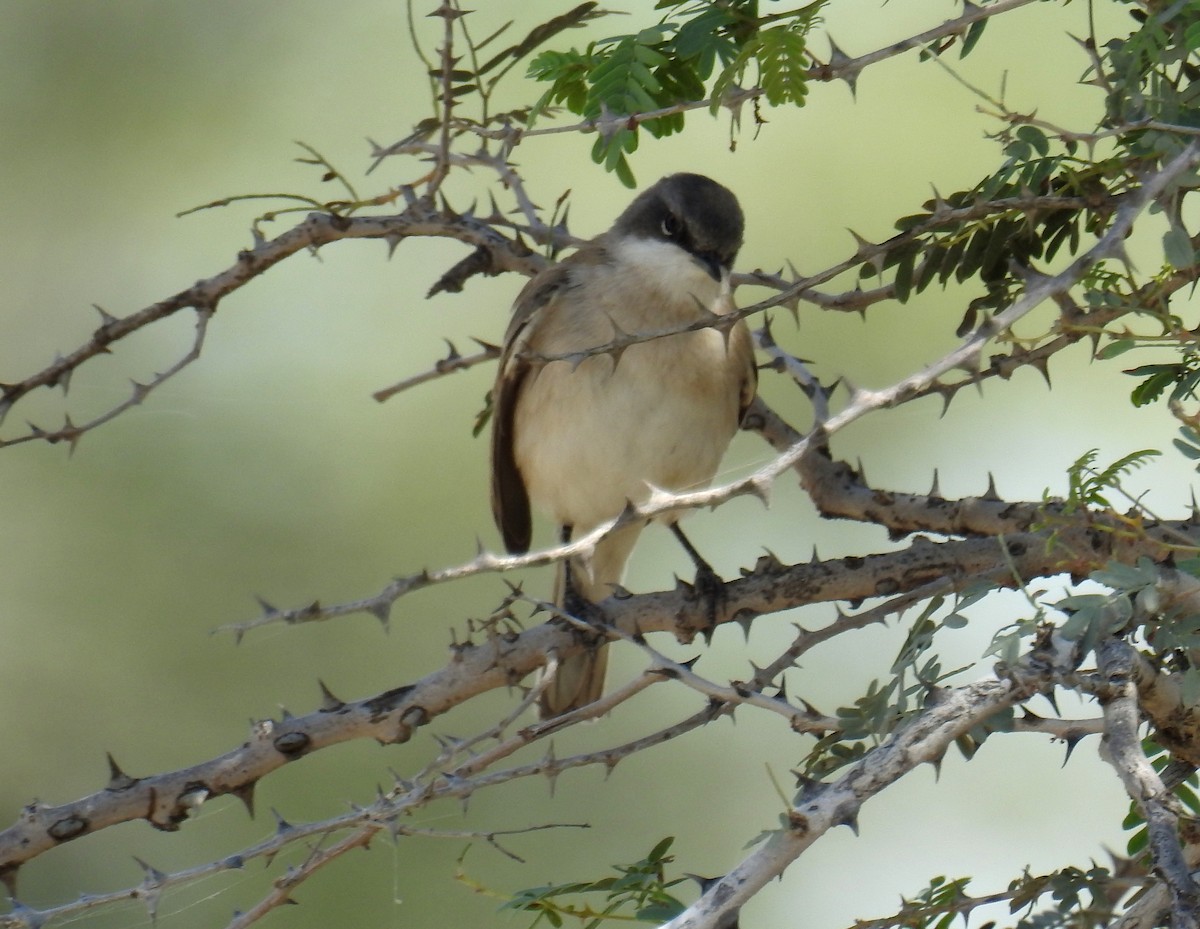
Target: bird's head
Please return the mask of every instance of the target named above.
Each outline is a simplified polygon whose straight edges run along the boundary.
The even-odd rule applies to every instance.
[[[734,193],[702,174],[678,173],[663,178],[640,194],[615,222],[614,231],[617,236],[672,243],[685,251],[715,280],[720,280],[731,268],[742,243],[744,228],[743,214]]]

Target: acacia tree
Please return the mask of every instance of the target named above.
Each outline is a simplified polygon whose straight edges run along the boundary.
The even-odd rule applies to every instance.
[[[1154,362],[1111,372],[1131,379],[1134,406],[1168,405],[1180,431],[1172,453],[1200,459],[1199,364],[1184,304],[1199,273],[1187,194],[1197,185],[1200,6],[1128,1],[1128,30],[1079,39],[1079,70],[1096,91],[1092,123],[1058,126],[977,89],[980,107],[995,121],[996,169],[965,189],[934,195],[882,242],[859,238],[842,260],[817,272],[744,270],[736,277],[741,316],[754,324],[768,393],[803,396],[804,403],[757,400],[745,425],[773,450],[768,462],[742,478],[683,495],[658,494],[585,538],[514,557],[484,549],[467,562],[403,574],[361,600],[282,607],[264,603],[261,616],[231,627],[239,639],[267,626],[328,622],[365,612],[387,624],[396,601],[428,588],[517,571],[582,554],[618,525],[682,507],[715,508],[746,494],[766,499],[781,482],[799,482],[824,516],[882,526],[898,546],[791,564],[769,553],[727,583],[716,611],[686,583],[647,594],[618,590],[602,604],[608,637],[642,658],[642,673],[613,683],[602,701],[560,718],[536,723],[528,712],[560,659],[589,646],[589,634],[527,585],[510,585],[483,621],[443,616],[456,635],[449,662],[376,695],[335,696],[327,687],[317,711],[256,722],[248,742],[179,769],[135,778],[111,760],[111,779],[94,794],[60,806],[30,802],[0,835],[0,865],[12,902],[0,926],[46,926],[134,897],[154,914],[163,893],[219,873],[274,867],[270,889],[229,925],[248,925],[288,901],[342,855],[386,838],[434,834],[406,819],[440,800],[472,798],[504,784],[590,766],[611,771],[620,761],[706,727],[731,715],[778,717],[794,738],[795,780],[775,828],[733,838],[728,874],[698,880],[700,895],[688,895],[668,838],[617,874],[514,892],[504,905],[550,921],[628,916],[678,926],[731,926],[742,906],[838,825],[856,826],[862,805],[923,765],[1030,732],[1104,757],[1131,797],[1129,851],[1108,863],[1016,875],[1007,887],[977,893],[962,879],[935,878],[891,915],[861,925],[940,925],[993,904],[1015,925],[1196,926],[1200,921],[1195,795],[1198,597],[1197,512],[1158,515],[1130,487],[1130,474],[1162,451],[1134,449],[1111,463],[1082,448],[1059,497],[1005,500],[995,491],[959,499],[874,484],[838,455],[839,434],[851,424],[930,397],[949,407],[964,388],[989,385],[989,403],[1004,403],[1004,382],[1027,366],[1048,378],[1051,358],[1080,351],[1106,362],[1137,349],[1157,348]],[[431,115],[406,138],[371,152],[373,193],[311,149],[306,157],[343,195],[287,197],[254,222],[254,241],[225,269],[130,315],[102,315],[89,337],[37,372],[0,383],[1,449],[13,456],[29,443],[76,445],[203,359],[221,301],[294,255],[349,239],[449,238],[466,246],[466,256],[441,272],[428,295],[471,289],[482,275],[537,273],[578,242],[562,200],[543,210],[530,195],[516,153],[561,133],[594,135],[593,160],[635,187],[636,148],[713,115],[729,119],[732,133],[763,125],[773,108],[802,106],[813,82],[847,81],[896,56],[920,56],[937,68],[987,42],[989,21],[1019,15],[1031,0],[967,4],[951,18],[897,43],[851,57],[822,32],[822,2],[775,11],[750,0],[663,0],[659,20],[615,24],[591,1],[548,19],[477,36],[467,11],[450,0],[426,11],[441,24],[436,51],[428,53]],[[421,762],[391,773],[377,797],[335,817],[279,824],[263,841],[170,872],[147,864],[138,885],[34,908],[21,898],[21,866],[61,845],[135,819],[188,837],[187,821],[211,799],[232,794],[253,812],[255,787],[279,768],[355,738],[425,746]],[[870,389],[818,374],[798,350],[790,319],[801,309],[865,316],[897,303],[919,311],[922,296],[940,287],[962,297],[953,348],[894,383]],[[97,416],[21,426],[20,409],[141,331],[183,314],[195,322],[191,349]],[[731,682],[664,653],[663,632],[689,643],[727,622],[749,628],[818,602],[845,605],[827,625],[804,629],[768,663]],[[906,635],[895,661],[866,675],[859,699],[832,712],[793,669],[849,633],[899,616]],[[638,693],[680,687],[700,697],[687,716],[641,718],[638,737],[613,743],[596,727],[585,750],[561,757],[549,740],[584,721],[620,715]],[[973,667],[948,669],[934,648],[940,634],[966,625],[973,606],[1008,588],[1026,592]],[[498,348],[485,340],[465,355],[457,332],[448,356],[376,394],[381,401],[495,359]],[[465,737],[425,737],[448,710],[496,689],[510,697],[494,720]],[[444,196],[448,179],[468,170],[492,177],[490,203],[455,209]],[[541,83],[542,96],[516,108],[496,106],[501,82],[524,69]],[[1030,700],[1075,695],[1089,711],[1078,717],[1027,709]],[[615,333],[593,352],[613,354],[666,333]],[[1040,589],[1059,575],[1096,584],[1063,598]],[[1154,262],[1129,260],[1129,241],[1155,241]],[[267,237],[263,222],[305,213],[287,232]],[[498,845],[498,830],[472,824],[470,834]],[[277,854],[301,847],[296,865],[276,866]]]

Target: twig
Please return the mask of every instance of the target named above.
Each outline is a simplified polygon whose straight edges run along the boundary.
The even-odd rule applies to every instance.
[[[924,763],[936,763],[955,739],[993,715],[1014,705],[1026,696],[1012,681],[983,681],[939,692],[937,701],[846,770],[838,780],[830,784],[811,784],[805,787],[786,813],[787,826],[773,833],[727,875],[712,884],[698,901],[665,925],[663,929],[716,929],[730,924],[740,907],[834,826],[847,825],[856,830],[858,812],[863,803]]]
[[[855,58],[842,57],[809,69],[806,74],[809,79],[827,82],[840,79],[852,82],[867,67],[917,48],[925,47],[935,40],[960,33],[974,23],[1028,4],[1035,0],[1001,0],[984,6],[971,5],[965,13],[917,35]],[[603,115],[566,125],[529,129],[510,127],[495,129],[464,122],[462,128],[484,138],[502,140],[515,137],[520,139],[564,133],[581,134],[596,132],[604,134],[663,117],[712,107],[712,100],[706,99],[679,103],[657,109],[631,114]],[[760,88],[743,91],[742,100],[756,99],[764,93]]]
[[[474,338],[475,342],[483,347],[482,351],[466,356],[461,355],[452,342],[446,340],[449,347],[448,355],[434,364],[430,369],[404,379],[386,388],[380,389],[371,395],[377,402],[383,402],[402,392],[453,373],[466,370],[499,357],[501,348]]]
[[[454,48],[454,23],[464,14],[452,0],[443,0],[438,8],[428,15],[443,18],[443,38],[440,50],[441,87],[439,141],[435,155],[435,166],[427,184],[427,194],[431,197],[437,192],[447,175],[450,167],[449,157],[451,149],[451,118],[455,100],[453,92]]]
[[[1106,679],[1106,691],[1102,696],[1105,724],[1102,755],[1112,764],[1130,796],[1147,822],[1150,847],[1156,867],[1171,893],[1173,929],[1196,929],[1200,924],[1200,886],[1192,879],[1179,834],[1180,817],[1184,812],[1182,805],[1166,788],[1141,748],[1137,694],[1133,681],[1134,665],[1131,646],[1112,638],[1098,649],[1099,668]]]
[[[0,423],[20,400],[37,389],[67,385],[75,371],[92,359],[111,352],[113,346],[129,336],[186,308],[196,310],[198,333],[192,352],[149,385],[135,385],[131,396],[83,427],[68,422],[58,429],[31,428],[27,434],[0,440],[0,448],[33,440],[76,442],[81,435],[141,402],[146,393],[194,360],[193,355],[202,345],[208,322],[223,298],[290,256],[338,241],[355,238],[379,238],[394,243],[411,236],[451,238],[488,249],[499,267],[531,275],[545,266],[544,258],[520,249],[482,221],[466,216],[447,217],[417,200],[399,215],[344,217],[323,213],[310,214],[303,222],[275,238],[257,243],[253,248],[242,251],[232,266],[170,297],[120,319],[102,311],[102,322],[83,345],[22,380],[0,384]]]

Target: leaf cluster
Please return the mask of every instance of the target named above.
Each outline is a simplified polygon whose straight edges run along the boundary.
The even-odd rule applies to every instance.
[[[1125,374],[1144,379],[1131,391],[1130,400],[1134,406],[1145,406],[1159,399],[1170,389],[1169,399],[1174,402],[1195,399],[1197,386],[1200,386],[1200,357],[1194,349],[1186,347],[1176,361],[1141,365],[1125,370]],[[1109,350],[1121,343],[1113,343]]]
[[[1009,911],[1013,914],[1025,909],[1026,913],[1013,924],[1013,929],[1087,929],[1108,924],[1122,892],[1109,868],[1094,864],[1086,870],[1075,867],[1069,867],[1043,875],[1031,875],[1027,868],[1022,876],[1009,885],[1010,898]],[[1038,912],[1033,909],[1036,903],[1048,894],[1054,904]]]
[[[948,929],[961,919],[964,923],[980,907],[1005,903],[1010,914],[1024,913],[1013,925],[1013,929],[1085,929],[1106,923],[1113,911],[1113,874],[1109,869],[1094,864],[1089,870],[1070,867],[1044,874],[1031,874],[1028,869],[1010,883],[1004,892],[975,896],[968,893],[971,878],[933,877],[928,886],[912,897],[903,897],[900,911],[887,918],[860,922],[852,929]],[[1047,895],[1055,902],[1043,911],[1033,909]]]
[[[1196,116],[1199,102],[1197,80],[1200,74],[1200,4],[1193,0],[1178,3],[1131,8],[1129,14],[1140,26],[1127,37],[1110,40],[1105,49],[1106,69],[1111,75],[1106,102],[1107,117],[1111,125],[1131,124],[1146,120],[1198,127]],[[1153,129],[1139,136],[1143,154],[1163,153],[1162,145],[1178,150],[1179,138]],[[1142,94],[1129,94],[1129,88],[1142,88]]]
[[[1068,469],[1069,490],[1066,503],[1068,512],[1085,507],[1095,507],[1112,508],[1107,493],[1112,490],[1120,490],[1122,478],[1147,464],[1152,459],[1162,454],[1156,449],[1145,449],[1132,452],[1101,468],[1095,466],[1100,450],[1093,448],[1081,455]]]
[[[1085,163],[1065,154],[1049,155],[1045,137],[1039,134],[1040,146],[1034,149],[1029,133],[1008,145],[1009,157],[998,173],[982,180],[971,188],[925,201],[920,212],[900,218],[895,225],[900,232],[882,251],[861,266],[860,277],[869,278],[891,269],[895,298],[903,304],[933,284],[963,283],[977,278],[985,292],[970,301],[957,333],[962,336],[976,326],[980,312],[999,309],[1011,302],[1022,289],[1035,260],[1050,262],[1063,250],[1072,256],[1079,250],[1083,234],[1102,235],[1111,218],[1115,163]]]
[[[669,920],[683,911],[685,905],[667,890],[682,882],[683,878],[667,879],[666,868],[675,860],[669,853],[675,837],[661,839],[642,859],[628,865],[613,865],[616,875],[608,875],[596,880],[547,885],[517,891],[500,909],[534,913],[534,919],[528,925],[532,928],[544,920],[557,929],[569,918],[578,920],[584,929],[594,929],[609,920],[633,920],[658,924]],[[597,906],[587,901],[591,896],[599,896],[603,902]]]
[[[1045,607],[1066,617],[1054,625],[1043,610],[1039,608],[1037,620],[1020,623],[996,636],[989,651],[994,654],[1011,653],[1019,639],[1037,636],[1048,639],[1051,633],[1061,644],[1071,644],[1073,662],[1078,666],[1105,639],[1114,636],[1131,638],[1142,646],[1147,657],[1157,665],[1177,672],[1184,698],[1189,703],[1200,700],[1200,667],[1194,667],[1200,657],[1200,614],[1191,612],[1186,605],[1165,602],[1159,591],[1162,567],[1143,556],[1134,565],[1111,561],[1105,568],[1090,573],[1088,579],[1105,588],[1104,592],[1075,593],[1047,603]],[[1200,560],[1176,559],[1176,568],[1195,576],[1200,569]],[[1121,466],[1119,462],[1104,471],[1113,472]]]
[[[891,677],[885,681],[873,680],[865,693],[848,706],[839,707],[836,712],[840,727],[818,739],[800,767],[806,776],[823,777],[861,758],[905,721],[921,710],[929,693],[940,683],[963,669],[944,670],[941,659],[931,653],[937,633],[944,629],[956,630],[965,627],[968,621],[962,611],[986,595],[988,588],[976,588],[965,590],[955,601],[949,612],[939,618],[934,617],[946,604],[946,598],[939,596],[931,599],[913,623],[891,667]],[[986,735],[980,732],[979,741]]]
[[[710,98],[714,113],[739,84],[752,77],[771,107],[787,104],[804,105],[809,65],[805,42],[824,0],[818,0],[801,9],[760,17],[757,0],[663,0],[656,8],[668,10],[659,23],[633,34],[617,35],[589,43],[583,50],[544,51],[530,62],[529,76],[550,85],[531,109],[533,117],[558,106],[584,118],[630,117],[617,128],[605,128],[598,136],[592,151],[593,160],[618,176],[630,188],[636,184],[627,156],[637,149],[640,129],[657,138],[683,130],[684,111],[658,112]]]

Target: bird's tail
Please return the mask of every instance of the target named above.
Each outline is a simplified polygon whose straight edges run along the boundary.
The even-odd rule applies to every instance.
[[[562,659],[556,673],[539,698],[540,718],[548,719],[562,715],[599,699],[603,692],[608,659],[608,644],[601,640],[586,646],[585,650]],[[620,583],[626,562],[641,529],[640,524],[621,528],[598,543],[590,563],[571,559],[571,581],[576,597],[597,604],[613,594],[613,586]],[[554,590],[554,603],[561,608],[566,606],[566,562],[558,562]]]

